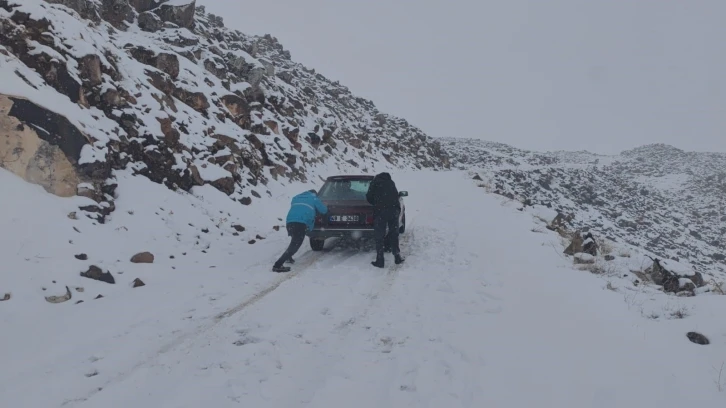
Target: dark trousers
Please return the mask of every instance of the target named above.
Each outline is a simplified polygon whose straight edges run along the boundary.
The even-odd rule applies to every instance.
[[[399,242],[399,210],[396,208],[378,210],[374,215],[374,236],[376,244],[376,251],[378,255],[383,255],[384,251],[384,247],[390,247],[392,254],[396,255],[400,253]],[[385,233],[388,228],[388,234]]]
[[[275,267],[280,267],[298,251],[303,243],[306,235],[306,225],[302,223],[288,223],[286,227],[288,234],[291,238],[290,244],[287,249],[278,260],[274,264]]]

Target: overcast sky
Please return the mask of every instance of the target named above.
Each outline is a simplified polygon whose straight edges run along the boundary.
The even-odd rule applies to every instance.
[[[431,135],[480,138],[537,150],[586,150],[608,154],[645,144],[663,142],[686,150],[726,152],[726,0],[304,0],[198,0],[208,11],[223,16],[227,26],[252,34],[273,34],[292,54],[292,58],[349,87],[354,94],[373,100],[379,110],[405,118]]]

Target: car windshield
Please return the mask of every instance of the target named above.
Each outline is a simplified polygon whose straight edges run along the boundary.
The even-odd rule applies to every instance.
[[[371,180],[364,179],[362,180],[349,180],[334,180],[328,181],[324,184],[319,193],[319,198],[323,200],[366,200],[366,196]]]

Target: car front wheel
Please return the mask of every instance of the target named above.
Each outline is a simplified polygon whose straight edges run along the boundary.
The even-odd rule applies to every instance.
[[[406,228],[406,219],[405,214],[402,218],[400,227],[399,228],[399,234],[403,234],[405,232]]]
[[[325,241],[324,239],[320,239],[310,238],[310,245],[312,250],[315,251],[320,251],[324,249],[324,245]]]

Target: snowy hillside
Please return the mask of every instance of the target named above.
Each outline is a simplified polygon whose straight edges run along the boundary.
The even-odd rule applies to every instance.
[[[705,274],[718,276],[723,281],[726,271],[726,154],[685,152],[667,145],[650,145],[624,152],[616,156],[602,156],[584,152],[556,152],[540,153],[525,151],[501,144],[469,139],[442,139],[442,146],[451,153],[452,167],[476,171],[483,180],[479,183],[493,192],[513,198],[530,205],[540,205],[573,217],[568,228],[589,231],[594,235],[641,249],[661,258],[685,262]]]
[[[77,204],[76,199],[56,197],[1,169],[0,182],[8,193],[1,196],[3,231],[13,229],[0,244],[4,261],[3,288],[14,288],[12,299],[0,303],[3,361],[0,371],[0,397],[6,406],[95,408],[123,406],[184,408],[201,406],[312,407],[529,407],[720,407],[726,402],[724,366],[723,296],[668,297],[647,286],[632,288],[619,271],[609,276],[609,283],[578,269],[561,254],[560,237],[553,231],[534,232],[532,217],[515,202],[479,189],[465,172],[396,172],[396,182],[411,191],[406,203],[411,218],[402,242],[406,263],[381,270],[371,267],[372,252],[333,240],[322,253],[304,247],[291,274],[271,274],[268,268],[288,241],[286,235],[273,232],[253,246],[242,244],[224,224],[219,228],[210,220],[239,206],[211,186],[195,187],[193,196],[169,191],[142,177],[120,176],[117,209],[107,224],[93,227],[90,219],[65,217]],[[62,271],[87,269],[92,263],[114,275],[115,285]],[[154,264],[132,263],[128,258],[142,250],[154,251]],[[270,200],[261,215],[283,212],[286,203]],[[66,286],[73,298],[55,305],[42,297],[66,294]],[[142,194],[159,209],[130,198],[132,193]],[[70,255],[87,253],[87,261]],[[199,241],[175,238],[196,235]],[[696,344],[704,335],[711,344]],[[136,277],[146,284],[133,288]]]
[[[190,190],[194,186],[211,185],[243,205],[253,205],[263,196],[272,196],[275,187],[306,180],[318,181],[332,172],[365,172],[386,168],[445,168],[447,164],[437,143],[404,120],[379,112],[371,102],[354,96],[346,87],[292,61],[290,54],[273,37],[251,37],[224,27],[221,18],[208,14],[192,0],[123,0],[109,1],[87,0],[0,0],[0,125],[8,140],[0,148],[0,163],[5,168],[59,196],[83,195],[95,201],[82,209],[102,221],[113,212],[117,169],[143,175],[172,189]]]

